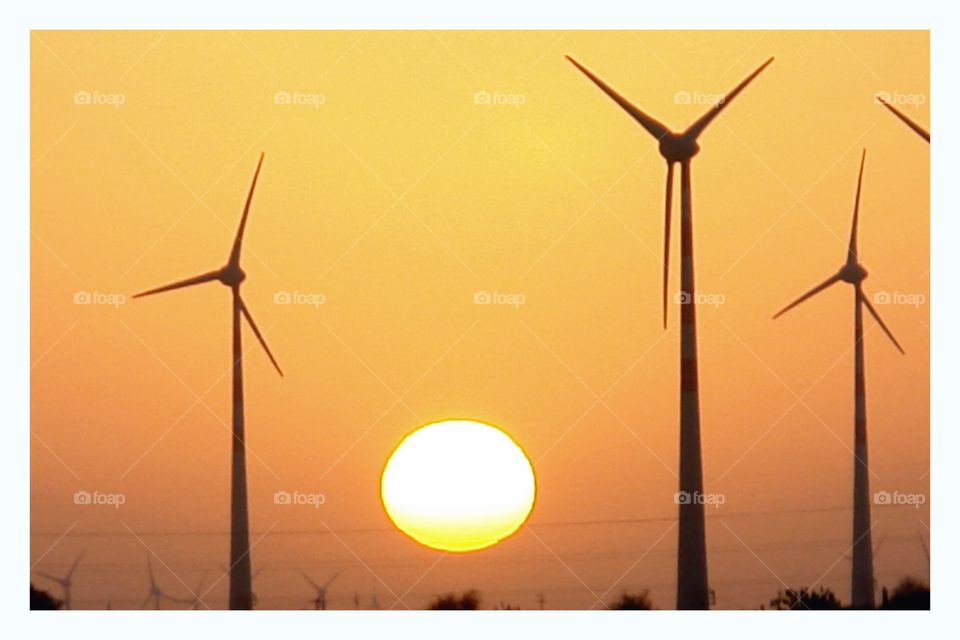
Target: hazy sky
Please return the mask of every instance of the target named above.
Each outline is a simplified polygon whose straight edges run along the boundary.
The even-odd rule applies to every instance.
[[[225,288],[211,285],[133,302],[129,294],[224,264],[258,155],[266,153],[246,236],[244,295],[287,375],[281,380],[244,330],[253,567],[267,567],[253,584],[263,607],[305,607],[314,594],[296,570],[322,577],[344,568],[327,599],[333,608],[368,606],[375,581],[380,605],[422,607],[434,593],[478,587],[491,605],[500,600],[526,607],[588,607],[628,589],[649,588],[657,607],[674,605],[678,420],[678,306],[671,305],[669,330],[661,328],[660,285],[665,167],[650,137],[562,57],[570,53],[659,120],[682,129],[770,55],[777,60],[707,129],[693,167],[697,287],[718,304],[698,308],[705,486],[725,503],[708,511],[709,574],[719,608],[757,607],[782,587],[824,583],[849,602],[853,405],[853,293],[839,285],[773,323],[773,312],[834,272],[845,258],[859,155],[867,147],[859,240],[868,294],[887,292],[893,302],[877,308],[908,353],[901,357],[868,317],[866,344],[871,490],[929,495],[929,146],[872,100],[883,91],[923,125],[929,122],[929,40],[927,32],[167,32],[34,32],[31,57],[31,429],[31,561],[37,570],[60,573],[86,548],[73,595],[76,607],[138,606],[147,592],[146,547],[156,553],[160,585],[180,598],[227,560],[229,489],[229,297]],[[379,475],[390,451],[415,427],[445,417],[474,418],[500,426],[529,452],[538,478],[538,500],[526,529],[495,548],[459,557],[426,550],[393,529],[379,502]],[[886,585],[909,573],[926,579],[929,506],[874,507],[877,580]],[[320,508],[273,504],[278,490],[325,495]],[[124,494],[122,507],[74,505],[76,491]],[[207,602],[224,607],[227,580],[220,580]],[[678,240],[674,235],[671,296],[679,283]],[[495,304],[474,304],[476,292],[498,293]],[[90,292],[92,304],[76,304],[76,293]]]

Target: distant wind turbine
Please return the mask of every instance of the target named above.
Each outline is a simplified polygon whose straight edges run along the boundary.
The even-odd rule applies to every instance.
[[[147,558],[149,582],[149,590],[147,596],[139,608],[145,609],[152,600],[154,610],[160,610],[161,601],[166,600],[170,602],[181,603],[184,601],[169,595],[160,588],[156,581],[152,566],[150,555],[148,554]]]
[[[66,575],[62,577],[55,576],[37,571],[37,574],[56,583],[61,587],[63,595],[63,608],[69,611],[72,607],[72,596],[73,576],[79,564],[85,553],[84,549],[74,561]]]
[[[240,294],[240,287],[246,276],[240,265],[242,243],[253,195],[264,157],[261,153],[230,254],[226,265],[221,268],[134,295],[137,298],[200,284],[217,281],[230,288],[232,295],[232,436],[230,577],[229,592],[229,609],[251,609],[253,605],[251,585],[251,571],[246,471],[246,458],[243,383],[243,354],[241,346],[241,316],[245,318],[278,373],[284,375]]]
[[[913,120],[908,117],[899,110],[887,102],[883,97],[878,95],[877,100],[891,112],[921,137],[929,143],[930,141],[930,133]]]
[[[697,140],[707,127],[736,96],[773,61],[772,56],[701,117],[678,134],[644,112],[571,57],[566,57],[570,61],[658,141],[660,153],[667,163],[665,210],[663,277],[663,324],[666,329],[672,194],[674,169],[679,162],[681,170],[681,291],[677,299],[681,302],[680,369],[680,461],[679,496],[692,499],[679,501],[677,609],[709,609],[710,591],[708,586],[705,533],[704,506],[700,500],[703,490],[696,327],[693,246],[691,161],[700,148]]]
[[[853,501],[853,557],[851,595],[852,607],[862,609],[875,608],[873,549],[871,538],[869,474],[867,440],[863,316],[864,307],[868,310],[897,349],[904,354],[902,348],[881,318],[862,288],[862,283],[868,273],[859,261],[857,238],[859,211],[865,156],[865,149],[861,158],[850,237],[845,263],[837,272],[777,313],[775,319],[811,297],[838,282],[846,282],[854,287],[855,404],[854,421],[854,478]]]
[[[306,572],[301,572],[304,578],[312,585],[316,592],[316,596],[311,602],[314,606],[316,610],[326,610],[327,603],[326,599],[328,590],[331,585],[342,572],[342,570],[338,570],[322,585],[316,583]]]

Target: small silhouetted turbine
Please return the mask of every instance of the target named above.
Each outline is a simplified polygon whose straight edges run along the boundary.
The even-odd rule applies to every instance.
[[[871,609],[875,607],[873,550],[871,538],[869,474],[867,437],[864,352],[863,309],[867,309],[890,340],[900,352],[904,351],[878,313],[863,290],[862,283],[867,276],[867,272],[860,262],[857,243],[859,211],[865,156],[864,149],[861,159],[856,192],[852,226],[845,261],[838,271],[777,313],[775,319],[820,292],[839,282],[846,282],[854,288],[854,334],[855,360],[854,467],[851,602],[855,609]]]
[[[179,603],[183,603],[183,600],[171,596],[161,589],[157,583],[153,572],[151,559],[148,552],[147,559],[149,583],[148,595],[142,603],[140,607],[142,609],[146,608],[149,603],[153,602],[153,608],[158,611],[161,607],[161,601],[165,600],[170,602]]]
[[[316,596],[310,601],[316,610],[325,610],[327,606],[327,593],[330,586],[343,571],[339,570],[332,574],[330,578],[326,582],[321,585],[316,582],[305,572],[301,572],[304,578],[312,585],[316,592]]]
[[[56,583],[61,587],[63,595],[63,608],[69,611],[72,607],[72,596],[73,576],[78,566],[85,553],[84,549],[77,557],[73,563],[65,576],[60,577],[37,571],[37,574]]]

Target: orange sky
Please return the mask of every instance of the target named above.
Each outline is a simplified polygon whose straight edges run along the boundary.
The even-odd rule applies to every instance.
[[[298,569],[322,576],[345,569],[328,598],[333,608],[368,606],[374,580],[383,606],[400,596],[414,609],[442,590],[477,587],[488,597],[532,608],[542,590],[548,607],[588,607],[625,589],[650,588],[656,606],[673,607],[678,423],[677,306],[663,332],[659,304],[664,165],[648,135],[562,58],[569,52],[656,118],[682,129],[771,54],[777,59],[706,131],[693,170],[697,286],[724,303],[698,310],[706,491],[725,496],[723,507],[708,510],[709,571],[719,608],[757,607],[781,588],[821,581],[849,602],[852,399],[852,291],[837,286],[773,323],[771,313],[834,272],[844,260],[860,149],[867,147],[860,240],[868,293],[895,292],[921,301],[877,307],[908,354],[901,357],[868,319],[866,340],[868,415],[873,490],[929,495],[929,147],[871,99],[883,90],[920,123],[929,123],[929,38],[927,32],[34,32],[31,56],[31,418],[32,561],[40,571],[60,572],[86,548],[74,595],[76,607],[137,606],[146,593],[145,544],[170,568],[159,573],[161,585],[180,598],[228,557],[229,302],[225,288],[209,286],[131,302],[136,291],[220,266],[225,261],[258,153],[267,153],[246,234],[244,295],[287,375],[278,379],[248,331],[244,333],[253,565],[267,568],[253,585],[264,607],[304,607],[313,595]],[[379,474],[390,451],[413,427],[445,417],[472,417],[504,428],[531,456],[538,479],[537,503],[527,528],[494,549],[455,558],[426,550],[392,529],[378,499]],[[927,506],[874,508],[877,581],[888,585],[904,574],[928,576],[919,536],[927,537]],[[121,508],[73,505],[78,490],[125,494]],[[274,505],[277,490],[325,494],[321,508]],[[521,294],[522,305],[475,305],[476,291]],[[74,304],[76,292],[126,295],[123,304]],[[275,304],[278,291],[311,295],[324,304]],[[210,593],[211,606],[224,606],[225,579]],[[308,104],[276,104],[275,92],[285,92]],[[679,253],[674,235],[673,292],[679,283]]]

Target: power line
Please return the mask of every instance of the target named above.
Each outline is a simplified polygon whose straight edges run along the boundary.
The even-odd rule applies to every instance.
[[[676,521],[676,515],[637,518],[591,519],[563,521],[528,522],[525,526],[534,528],[630,525],[662,523]],[[729,519],[801,514],[816,514],[836,512],[850,512],[853,507],[845,506],[816,508],[777,510],[772,511],[720,512],[707,514],[708,519]],[[368,527],[363,528],[273,530],[269,532],[271,536],[376,534],[395,534],[400,533],[397,529],[389,527]],[[228,536],[230,531],[216,530],[177,531],[172,530],[136,531],[141,537],[212,536]],[[129,531],[79,531],[71,532],[70,537],[126,537],[130,535]],[[41,537],[59,537],[63,532],[39,531],[32,531],[30,535]],[[263,535],[265,531],[257,532],[251,531],[251,535]],[[908,507],[913,508],[913,505],[889,505]]]

